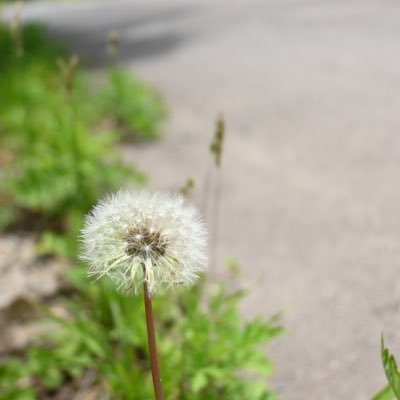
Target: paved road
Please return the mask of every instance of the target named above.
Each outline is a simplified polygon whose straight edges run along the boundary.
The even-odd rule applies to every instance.
[[[228,135],[223,171],[221,222],[218,257],[235,256],[243,266],[242,284],[254,289],[242,308],[248,316],[259,313],[267,315],[284,309],[288,335],[274,344],[271,352],[279,367],[274,383],[286,400],[305,400],[368,399],[385,382],[379,359],[379,339],[382,329],[393,349],[400,352],[400,186],[399,98],[400,94],[400,3],[393,0],[273,0],[221,1],[137,0],[125,1],[61,4],[36,3],[29,6],[24,15],[47,20],[55,34],[65,38],[93,67],[102,68],[109,63],[103,52],[104,37],[109,29],[116,29],[122,36],[120,61],[159,87],[169,102],[171,116],[163,143],[125,150],[127,158],[136,160],[153,178],[154,187],[168,188],[180,185],[190,175],[202,178],[208,173],[207,149],[217,112],[224,112],[228,125]]]

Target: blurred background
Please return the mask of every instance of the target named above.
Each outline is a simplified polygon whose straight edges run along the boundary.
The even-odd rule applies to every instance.
[[[2,6],[4,23],[38,22],[47,28],[50,39],[62,44],[91,78],[89,87],[106,86],[105,93],[89,95],[79,108],[103,98],[98,114],[118,114],[119,94],[126,97],[129,116],[129,78],[117,76],[109,88],[105,82],[107,71],[118,65],[127,74],[156,88],[161,103],[142,106],[150,121],[157,121],[156,134],[146,121],[136,130],[147,137],[121,142],[118,147],[125,163],[147,173],[150,187],[176,191],[191,176],[196,182],[190,198],[204,211],[211,233],[213,261],[217,266],[232,258],[242,266],[238,285],[250,292],[240,306],[245,319],[283,312],[282,324],[288,332],[268,347],[277,369],[270,384],[284,400],[351,398],[355,400],[368,399],[385,384],[379,349],[381,331],[395,352],[400,350],[400,281],[398,277],[400,257],[400,190],[397,185],[400,169],[399,109],[400,75],[400,3],[390,0],[251,0],[243,1],[145,0],[79,1],[26,1],[20,13],[13,2]],[[60,262],[45,258],[45,279],[21,268],[31,257],[33,243],[17,230],[8,228],[1,238],[0,293],[4,310],[20,298],[38,297],[38,285],[47,295],[56,291]],[[209,153],[216,119],[221,114],[226,122],[226,136],[221,166],[215,173]],[[30,216],[38,214],[36,203],[44,202],[45,189],[36,200],[17,193],[18,210],[33,204],[36,209]],[[58,64],[68,93],[68,78],[74,71],[74,59],[66,58]],[[17,112],[0,121],[10,132],[19,122]],[[15,134],[1,150],[3,166],[8,162],[8,148],[15,148]],[[40,241],[44,253],[59,242],[52,235]],[[228,279],[222,267],[214,267],[213,279]],[[99,119],[94,125],[109,129],[111,122]],[[35,223],[49,230],[49,222],[40,217]],[[0,66],[6,64],[7,54],[0,54]],[[35,102],[37,94],[19,101]],[[208,190],[215,194],[209,201],[204,194]],[[124,123],[125,115],[116,115],[116,120]],[[14,46],[18,46],[18,33],[14,33]],[[58,181],[46,181],[45,185],[56,185]],[[5,95],[5,79],[0,89]],[[30,173],[28,181],[38,178]],[[35,68],[42,69],[42,60]],[[53,114],[60,103],[55,102]]]

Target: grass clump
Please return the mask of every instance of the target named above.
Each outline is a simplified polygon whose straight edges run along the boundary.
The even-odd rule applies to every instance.
[[[146,328],[144,320],[138,316],[143,314],[143,306],[141,297],[129,297],[116,293],[110,282],[103,280],[94,285],[90,284],[81,269],[77,268],[69,275],[75,292],[73,296],[62,300],[68,316],[64,317],[51,316],[56,323],[55,331],[43,339],[43,345],[34,347],[21,359],[15,359],[0,367],[0,376],[5,377],[0,394],[2,399],[38,399],[46,393],[56,394],[67,383],[75,388],[81,387],[85,376],[92,374],[91,388],[96,391],[98,398],[140,400],[152,398],[152,388],[148,365]],[[163,382],[169,400],[218,400],[268,400],[276,398],[268,389],[264,379],[273,372],[273,364],[258,347],[275,338],[281,331],[275,318],[268,321],[257,319],[243,324],[238,311],[238,303],[243,296],[242,292],[231,293],[221,285],[216,285],[212,294],[206,295],[201,286],[189,291],[177,292],[173,300],[162,297],[153,299],[155,310],[161,318],[158,322],[160,362],[163,370]],[[257,379],[244,379],[243,375],[251,371]]]
[[[43,251],[54,249],[74,254],[73,242],[61,244],[56,235],[70,231],[71,238],[78,232],[83,216],[103,193],[117,188],[125,181],[143,183],[145,176],[136,169],[124,167],[115,148],[121,137],[126,136],[128,129],[141,139],[153,139],[159,135],[159,125],[165,114],[162,100],[151,88],[127,73],[116,70],[111,71],[103,88],[91,89],[90,81],[77,67],[77,58],[66,59],[62,48],[48,39],[44,30],[37,26],[24,26],[21,35],[24,41],[24,51],[21,56],[15,52],[11,31],[6,27],[0,25],[0,167],[0,229],[28,225],[44,233]],[[100,128],[109,125],[105,120],[119,121],[112,129]],[[126,125],[127,129],[120,129],[119,124]]]
[[[99,103],[99,108],[103,114],[111,119],[117,127],[123,131],[126,138],[139,140],[158,139],[160,136],[160,126],[166,115],[166,110],[164,102],[160,96],[145,83],[130,72],[117,69],[112,69],[109,73],[107,83],[100,94]]]

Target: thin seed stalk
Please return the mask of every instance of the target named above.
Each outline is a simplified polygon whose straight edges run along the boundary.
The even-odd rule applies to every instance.
[[[155,332],[153,311],[152,304],[152,300],[148,290],[147,282],[144,279],[143,283],[144,295],[144,299],[146,319],[148,339],[148,344],[149,348],[152,377],[155,395],[156,400],[164,400],[162,385],[159,366],[157,352],[156,339]]]

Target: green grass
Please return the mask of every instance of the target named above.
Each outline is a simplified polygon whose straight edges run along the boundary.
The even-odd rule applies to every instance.
[[[93,385],[112,399],[136,400],[151,399],[153,395],[147,351],[147,337],[142,297],[129,297],[116,293],[114,288],[105,280],[90,285],[81,268],[77,268],[69,275],[75,289],[74,297],[62,300],[68,317],[50,317],[57,326],[53,332],[42,340],[43,344],[32,348],[23,358],[15,358],[0,367],[0,376],[5,377],[0,394],[0,399],[39,399],[41,390],[54,391],[71,381],[80,381],[89,370],[94,371],[96,379]],[[206,295],[202,285],[190,291],[178,291],[174,295],[159,297],[154,300],[162,373],[165,392],[169,400],[218,400],[267,400],[275,398],[266,385],[266,378],[273,372],[273,366],[260,347],[275,338],[281,331],[276,318],[266,321],[258,319],[243,323],[238,311],[238,304],[244,293],[231,293],[221,285],[215,285],[213,295]],[[30,382],[29,387],[18,387],[18,382]],[[255,376],[247,381],[243,376],[250,372]]]
[[[0,25],[0,153],[0,229],[8,229],[17,226],[35,226],[43,235],[42,251],[74,252],[75,237],[80,227],[83,216],[103,193],[114,190],[126,182],[143,184],[145,175],[133,167],[127,168],[121,161],[117,147],[118,142],[127,135],[143,140],[158,138],[160,125],[165,116],[165,108],[161,97],[150,87],[132,75],[118,70],[111,70],[104,86],[94,92],[89,78],[66,57],[63,49],[48,38],[44,30],[37,26],[24,26],[21,35],[24,41],[24,51],[22,56],[17,55],[10,30]],[[60,234],[69,233],[69,240],[62,242]],[[107,125],[113,128],[106,130],[100,128]],[[118,121],[114,125],[106,121]]]

